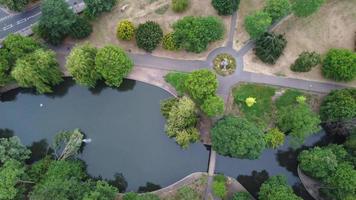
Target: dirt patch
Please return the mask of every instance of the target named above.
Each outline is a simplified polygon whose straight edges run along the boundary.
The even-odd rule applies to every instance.
[[[199,0],[191,0],[191,3],[187,11],[181,14],[174,13],[171,8],[171,0],[121,0],[115,8],[109,13],[104,14],[93,23],[93,32],[89,38],[85,40],[96,46],[101,47],[108,44],[120,45],[124,49],[133,53],[139,53],[144,54],[146,52],[136,47],[135,41],[126,42],[117,40],[116,35],[116,28],[119,21],[123,19],[130,19],[136,26],[139,24],[149,20],[154,21],[160,24],[165,34],[172,31],[171,27],[174,22],[183,17],[192,15],[197,16],[217,16],[222,19],[225,25],[226,31],[224,39],[210,44],[208,50],[200,54],[190,53],[184,51],[174,52],[165,50],[161,47],[157,48],[152,54],[157,56],[174,58],[179,59],[206,59],[206,58],[210,51],[218,47],[225,45],[227,41],[227,32],[231,22],[231,17],[219,17],[216,12],[209,2],[203,2]],[[127,4],[126,10],[122,12],[121,8]],[[167,10],[167,6],[169,6]]]
[[[246,16],[254,12],[255,11],[263,9],[266,0],[241,0],[240,3],[238,11],[237,25],[236,30],[234,36],[233,48],[238,51],[250,38],[249,34],[245,31],[244,24],[244,20]]]
[[[244,57],[245,65],[245,70],[260,73],[272,75],[279,75],[301,79],[325,82],[334,82],[324,78],[321,73],[320,65],[309,72],[305,73],[297,73],[290,70],[290,66],[302,51],[315,51],[324,55],[330,48],[339,48],[354,49],[354,43],[356,27],[356,0],[329,0],[326,5],[324,5],[318,13],[306,18],[299,18],[292,16],[287,20],[280,24],[275,30],[276,33],[284,34],[288,42],[284,53],[279,59],[275,65],[268,65],[263,63],[254,55],[252,50]],[[349,86],[356,87],[356,80],[348,83],[337,83]]]

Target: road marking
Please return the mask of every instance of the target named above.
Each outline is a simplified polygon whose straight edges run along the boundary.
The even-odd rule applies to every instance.
[[[18,25],[22,23],[27,21],[27,19],[25,18],[20,20],[19,20],[15,23]]]
[[[3,30],[4,31],[5,31],[12,28],[13,26],[13,24],[10,24],[2,28]]]
[[[36,14],[26,18],[28,19],[26,20],[30,20],[30,19],[35,17],[41,14],[41,12],[40,12],[36,13]]]

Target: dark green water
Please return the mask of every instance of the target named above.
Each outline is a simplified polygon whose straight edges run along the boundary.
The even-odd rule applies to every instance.
[[[57,131],[79,128],[93,141],[86,145],[80,157],[88,164],[88,172],[92,175],[111,179],[116,172],[123,173],[129,185],[127,190],[135,190],[148,181],[165,186],[171,184],[189,174],[198,171],[206,171],[208,163],[208,152],[202,144],[196,144],[184,151],[172,140],[167,137],[164,132],[164,119],[159,112],[159,104],[160,100],[170,97],[168,93],[159,88],[138,82],[126,80],[120,89],[107,88],[102,85],[91,91],[83,87],[76,85],[71,80],[67,80],[57,88],[51,96],[37,95],[29,90],[20,89],[12,91],[4,95],[0,104],[0,129],[8,129],[21,138],[23,143],[30,146],[34,142],[44,139],[50,142]]]

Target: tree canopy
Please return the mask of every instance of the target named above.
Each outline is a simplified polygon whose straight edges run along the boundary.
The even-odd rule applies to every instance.
[[[263,11],[257,11],[247,16],[244,21],[244,25],[246,30],[249,34],[252,39],[256,39],[260,37],[262,34],[266,32],[268,28],[271,24],[272,23],[272,19],[269,15],[269,14]]]
[[[215,116],[222,115],[225,109],[224,102],[224,100],[220,97],[216,95],[212,96],[209,96],[204,102],[201,107],[202,111],[208,116],[211,117]]]
[[[272,21],[275,21],[280,19],[288,14],[291,10],[291,5],[289,1],[290,0],[267,0],[266,2],[266,6],[264,7],[264,11],[269,14],[269,15],[272,19]]]
[[[325,77],[336,81],[352,81],[356,76],[356,53],[351,51],[352,50],[344,49],[330,49],[327,53],[323,62],[322,68],[322,72]]]
[[[144,23],[139,25],[137,29],[135,37],[136,37],[136,42],[138,47],[143,49],[148,52],[152,52],[153,50],[157,48],[163,37],[163,31],[160,26],[160,25],[155,22],[151,21],[148,21]]]
[[[10,160],[15,160],[21,162],[22,162],[29,158],[29,156],[31,153],[31,151],[26,148],[27,147],[23,145],[20,140],[17,136],[12,136],[14,137],[6,138],[0,138],[0,162],[3,163],[4,163]]]
[[[0,0],[0,4],[5,6],[11,10],[16,11],[20,11],[24,9],[27,5],[29,2],[29,0]]]
[[[94,189],[86,194],[85,195],[83,199],[84,200],[113,200],[116,198],[118,190],[114,187],[109,185],[107,182],[103,181],[97,181]]]
[[[237,117],[231,116],[227,116],[215,123],[211,131],[212,147],[218,153],[225,156],[240,158],[257,159],[265,148],[265,142],[263,138],[263,132],[253,124],[245,119]]]
[[[185,88],[186,90],[194,100],[196,100],[202,103],[203,102],[210,96],[214,96],[216,92],[218,87],[218,83],[216,75],[211,71],[207,69],[204,69],[200,70],[196,70],[189,74],[185,81]]]
[[[0,167],[0,199],[5,200],[10,200],[15,199],[19,192],[18,188],[16,188],[16,186],[24,175],[25,175],[25,169],[23,165],[19,162],[15,160],[8,160],[8,161],[4,163],[4,165]]]
[[[269,178],[268,180],[263,183],[258,194],[259,200],[272,200],[270,199],[277,200],[301,200],[303,199],[294,194],[293,190],[287,183],[287,179],[283,176],[281,176],[277,175],[279,176],[274,176]]]
[[[103,48],[102,48],[97,52],[95,60],[95,69],[101,76],[105,81],[106,84],[112,87],[119,87],[123,80],[123,78],[127,76],[133,67],[133,62],[129,56],[128,56],[124,50],[116,46],[109,45]]]
[[[264,33],[263,35],[256,40],[256,45],[254,49],[255,54],[259,59],[265,63],[271,64],[275,64],[277,60],[282,54],[287,44],[287,42],[283,35],[279,35],[272,33]]]
[[[85,8],[84,13],[87,17],[92,18],[94,18],[98,16],[102,13],[111,11],[114,6],[116,5],[117,1],[118,0],[84,0],[85,6],[86,4],[86,10]]]
[[[238,8],[240,1],[241,0],[212,0],[212,4],[216,11],[217,11],[219,15],[232,15]]]

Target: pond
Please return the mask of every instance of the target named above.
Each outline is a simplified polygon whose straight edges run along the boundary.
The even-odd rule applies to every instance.
[[[112,89],[101,84],[96,88],[92,90],[76,85],[73,80],[67,79],[64,83],[57,87],[52,95],[36,95],[33,91],[26,89],[17,89],[4,94],[0,106],[0,129],[7,129],[19,137],[24,144],[29,146],[36,142],[32,149],[41,150],[46,143],[51,143],[54,136],[58,131],[79,128],[85,133],[87,138],[92,138],[91,143],[86,144],[80,157],[88,164],[88,173],[92,175],[110,179],[116,173],[122,173],[128,182],[128,191],[135,190],[148,181],[159,185],[163,187],[171,184],[193,172],[207,170],[209,151],[201,144],[192,145],[188,150],[182,150],[173,140],[168,138],[164,132],[165,121],[160,112],[159,101],[172,96],[162,89],[146,84],[129,80],[125,80],[122,86],[118,89]]]

